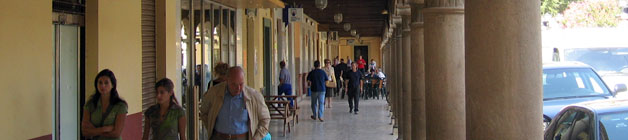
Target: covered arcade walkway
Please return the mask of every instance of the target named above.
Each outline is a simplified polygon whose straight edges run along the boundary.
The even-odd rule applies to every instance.
[[[273,119],[270,129],[274,139],[332,139],[477,140],[494,139],[525,140],[542,138],[542,85],[540,0],[328,0],[327,8],[317,8],[313,0],[66,0],[17,1],[2,0],[0,4],[0,66],[0,86],[0,107],[8,114],[0,118],[0,128],[5,139],[82,139],[80,124],[84,105],[96,91],[93,81],[100,70],[109,69],[116,73],[119,95],[129,104],[123,130],[120,136],[124,139],[141,139],[143,130],[143,113],[156,102],[155,81],[164,78],[173,79],[175,96],[186,107],[187,139],[203,139],[203,131],[199,116],[199,105],[210,81],[218,77],[213,67],[223,63],[233,66],[241,66],[245,71],[246,85],[267,96],[277,95],[279,63],[284,60],[291,76],[292,93],[300,97],[299,123],[295,125],[293,131],[282,137],[282,124]],[[334,108],[326,110],[325,122],[310,120],[309,97],[305,97],[308,85],[304,79],[316,60],[332,59],[357,60],[361,55],[368,62],[374,61],[386,75],[386,88],[391,94],[389,104],[382,100],[361,101],[360,115],[349,114],[346,100],[334,99]]]
[[[348,104],[346,99],[340,99],[340,97],[333,97],[332,108],[326,108],[324,122],[313,120],[309,117],[312,113],[310,106],[311,99],[308,96],[298,103],[301,108],[299,122],[290,133],[287,133],[285,137],[283,136],[282,122],[278,120],[272,120],[270,125],[272,138],[274,140],[330,140],[334,139],[343,140],[394,140],[397,136],[395,132],[393,136],[391,134],[393,125],[390,125],[390,121],[388,106],[385,99],[375,100],[371,99],[367,100],[360,100],[360,111],[358,115],[348,112]]]

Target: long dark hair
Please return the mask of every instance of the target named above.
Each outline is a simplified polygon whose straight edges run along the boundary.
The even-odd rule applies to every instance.
[[[95,94],[91,96],[91,97],[90,101],[93,103],[94,107],[97,107],[97,103],[101,96],[101,94],[98,89],[98,79],[101,77],[105,76],[109,78],[111,82],[112,86],[112,88],[110,92],[110,105],[114,105],[120,102],[126,104],[126,101],[125,101],[119,97],[119,95],[117,91],[117,81],[114,74],[111,70],[107,69],[103,69],[105,70],[100,71],[97,75],[94,82],[94,86],[96,90]]]
[[[170,105],[178,105],[178,102],[176,98],[175,99],[174,90],[174,86],[173,82],[169,79],[168,78],[164,78],[160,80],[155,84],[155,89],[157,92],[157,88],[162,87],[166,89],[169,92],[173,93],[170,97]]]

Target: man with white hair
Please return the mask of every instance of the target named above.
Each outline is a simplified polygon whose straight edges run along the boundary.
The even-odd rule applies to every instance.
[[[271,118],[263,97],[260,93],[244,84],[244,71],[240,66],[230,67],[227,76],[227,81],[219,84],[209,89],[203,98],[200,110],[200,115],[204,123],[207,128],[210,140],[259,140],[266,136],[268,132],[269,123]]]

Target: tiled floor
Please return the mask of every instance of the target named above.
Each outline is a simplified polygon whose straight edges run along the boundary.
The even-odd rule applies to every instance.
[[[341,100],[338,96],[334,98],[332,104],[333,108],[325,108],[324,121],[312,120],[310,117],[312,113],[310,105],[310,98],[306,97],[301,101],[299,103],[300,110],[299,123],[295,125],[290,133],[286,133],[286,136],[283,136],[283,122],[279,120],[272,120],[270,126],[270,130],[273,140],[282,140],[286,139],[291,140],[392,140],[396,138],[396,134],[391,136],[392,130],[392,125],[389,125],[390,119],[385,100],[360,100],[360,110],[358,114],[349,113],[347,98]]]

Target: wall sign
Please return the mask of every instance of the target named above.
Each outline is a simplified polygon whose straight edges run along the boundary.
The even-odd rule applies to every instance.
[[[289,8],[288,15],[291,22],[300,21],[304,20],[303,19],[303,9],[301,8]]]

